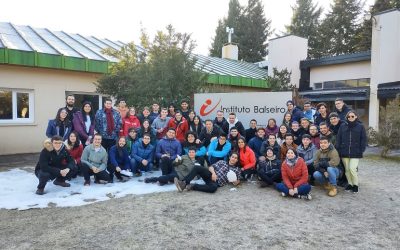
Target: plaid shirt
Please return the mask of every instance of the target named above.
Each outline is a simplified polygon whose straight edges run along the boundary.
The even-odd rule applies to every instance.
[[[230,166],[226,161],[221,160],[212,165],[217,176],[217,183],[220,188],[228,183],[229,183],[227,176],[227,174],[231,169],[235,173],[238,179],[239,179],[241,171],[239,167],[234,166]]]

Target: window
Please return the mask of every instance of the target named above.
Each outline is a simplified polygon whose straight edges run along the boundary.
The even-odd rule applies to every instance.
[[[33,91],[23,90],[0,89],[0,123],[31,123],[34,121],[33,112],[33,108],[34,104],[33,99]]]
[[[315,90],[316,89],[322,89],[322,83],[321,82],[319,83],[314,83]]]
[[[364,78],[360,79],[354,79],[344,80],[328,81],[316,83],[314,83],[314,89],[334,89],[343,88],[362,87],[368,87],[370,84],[370,79],[368,78]]]
[[[81,110],[82,104],[85,101],[89,101],[93,104],[92,105],[95,113],[99,108],[103,107],[102,106],[102,100],[103,96],[98,94],[89,93],[85,93],[68,91],[66,92],[66,96],[69,94],[73,94],[75,98],[75,107],[76,107]]]

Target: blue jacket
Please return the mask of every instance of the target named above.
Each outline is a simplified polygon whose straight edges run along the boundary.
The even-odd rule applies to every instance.
[[[105,109],[101,109],[96,112],[95,119],[95,130],[99,133],[101,134],[104,139],[114,139],[114,140],[118,138],[119,132],[121,128],[122,122],[121,117],[118,111],[112,109],[112,113],[114,122],[114,127],[115,125],[114,132],[113,130],[110,136],[107,132],[107,121],[106,114],[104,110]]]
[[[110,163],[115,167],[119,166],[122,169],[130,169],[130,163],[129,156],[128,152],[126,148],[122,148],[123,155],[121,158],[119,154],[118,155],[117,146],[115,145],[111,147],[109,151],[109,155]]]
[[[300,123],[300,119],[304,117],[304,114],[302,110],[296,106],[295,106],[293,110],[292,111],[292,121],[296,121]]]
[[[135,159],[137,162],[141,162],[143,160],[148,160],[146,161],[151,162],[153,161],[154,153],[154,146],[149,143],[146,147],[143,145],[143,141],[144,140],[140,139],[133,145],[131,156],[130,154],[131,159]]]
[[[201,157],[206,155],[207,151],[206,147],[202,145],[199,147],[197,147],[196,151],[196,155],[194,156],[198,157]],[[190,147],[183,147],[184,153],[186,155],[188,154],[189,148]]]
[[[340,157],[351,158],[362,158],[367,145],[367,138],[365,129],[361,122],[357,120],[353,124],[343,123],[340,127],[338,133],[336,137],[336,148],[339,153]]]
[[[252,149],[255,154],[258,160],[258,157],[260,157],[260,150],[262,145],[264,141],[263,139],[258,136],[254,136],[248,143],[248,146]]]
[[[311,143],[307,149],[304,148],[303,144],[299,145],[297,148],[298,155],[303,158],[307,166],[308,166],[314,162],[315,156],[318,149],[317,149],[315,145]]]
[[[231,149],[231,143],[228,141],[227,140],[224,146],[223,145],[222,151],[216,151],[219,139],[214,139],[210,144],[208,150],[208,156],[210,157],[214,157],[221,158],[223,157],[227,159],[227,156]]]
[[[51,138],[56,135],[60,135],[61,136],[59,132],[60,128],[61,127],[57,126],[57,123],[55,119],[51,120],[49,120],[48,125],[46,132],[46,136],[49,138]],[[68,139],[71,132],[72,126],[73,125],[69,122],[67,122],[65,128],[64,126],[64,130],[63,141],[64,141]]]
[[[182,151],[180,142],[176,139],[169,139],[165,137],[166,138],[161,139],[157,144],[156,151],[156,156],[159,160],[161,157],[161,155],[165,154],[169,154],[171,160],[176,160],[174,159],[178,156],[176,155],[182,155]]]

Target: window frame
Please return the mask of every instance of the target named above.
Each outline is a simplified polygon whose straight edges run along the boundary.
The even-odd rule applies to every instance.
[[[11,96],[12,104],[12,119],[0,119],[0,125],[5,124],[33,124],[35,120],[34,117],[34,110],[35,112],[34,105],[34,92],[33,90],[25,89],[18,89],[4,88],[0,87],[0,90],[12,92]],[[29,118],[18,118],[18,109],[17,104],[18,106],[17,93],[28,94],[29,100],[29,109],[28,107]]]

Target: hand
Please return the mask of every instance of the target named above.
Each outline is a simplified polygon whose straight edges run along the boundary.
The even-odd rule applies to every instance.
[[[265,161],[266,160],[265,156],[260,156],[259,159],[259,161]]]
[[[294,194],[298,194],[298,189],[296,188],[292,189],[294,190]]]
[[[211,177],[212,181],[216,182],[215,181],[217,180],[217,176],[214,172]]]
[[[231,183],[235,186],[236,186],[240,184],[240,180],[235,181]]]
[[[175,162],[178,163],[179,161],[179,159],[177,158],[175,158]]]
[[[144,159],[143,161],[142,159],[142,163],[145,167],[146,165],[147,167],[148,161]]]
[[[327,179],[329,175],[329,173],[328,172],[324,172],[324,175]]]
[[[201,143],[200,139],[196,139],[195,143],[197,144]]]
[[[170,158],[170,155],[168,154],[162,154],[162,156],[160,157],[164,158],[165,157]]]
[[[60,171],[61,176],[65,177],[66,175],[65,169],[61,170]]]
[[[122,171],[121,170],[121,169],[118,165],[116,168],[117,173],[118,172]]]
[[[289,194],[290,196],[294,196],[295,192],[294,193],[294,189],[289,189]]]
[[[99,173],[100,172],[98,168],[93,166],[91,169],[92,169],[93,173]]]

